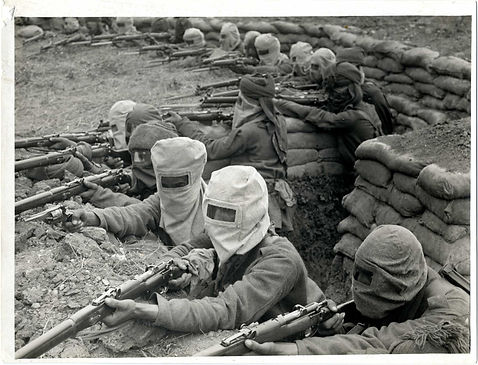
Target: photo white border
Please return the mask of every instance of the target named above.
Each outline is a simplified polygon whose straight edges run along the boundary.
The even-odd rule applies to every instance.
[[[388,365],[399,364],[468,364],[477,363],[476,333],[477,329],[476,306],[476,245],[471,247],[472,266],[471,271],[471,307],[470,327],[472,335],[472,346],[470,355],[380,355],[320,356],[221,358],[161,358],[79,359],[13,360],[14,336],[14,274],[14,137],[14,25],[12,15],[41,17],[48,16],[132,16],[136,17],[161,16],[192,16],[196,17],[267,16],[283,17],[298,16],[389,16],[393,15],[428,16],[454,16],[467,15],[472,16],[472,124],[472,159],[471,242],[476,242],[476,16],[477,3],[473,0],[461,1],[436,0],[432,1],[385,1],[361,1],[265,0],[261,1],[245,0],[225,3],[220,1],[150,0],[5,0],[1,6],[1,45],[0,49],[1,69],[0,171],[0,235],[1,239],[0,256],[1,280],[0,288],[1,304],[0,319],[1,335],[0,360],[4,363],[129,363],[216,363],[247,363],[251,364],[288,363],[314,363],[335,364],[352,363],[356,365],[382,364],[386,361]]]

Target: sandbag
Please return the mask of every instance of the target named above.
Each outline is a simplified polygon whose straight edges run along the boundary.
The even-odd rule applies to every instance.
[[[315,149],[288,149],[287,154],[287,164],[289,167],[299,165],[303,165],[309,162],[317,161],[319,152]]]
[[[452,56],[445,56],[434,59],[430,64],[430,68],[440,74],[454,76],[452,77],[463,78],[470,80],[471,78],[471,63],[463,59]]]
[[[455,242],[452,246],[451,252],[449,254],[446,260],[446,264],[453,264],[458,272],[463,275],[468,276],[470,275],[470,237],[466,236]]]
[[[203,18],[189,18],[189,20],[191,23],[192,27],[196,28],[200,30],[204,33],[206,33],[214,31],[214,30],[210,24]]]
[[[462,98],[455,94],[449,93],[444,97],[443,101],[443,105],[445,109],[454,110],[458,109],[458,107]]]
[[[398,189],[402,192],[407,193],[413,195],[415,195],[415,186],[417,182],[417,178],[406,175],[401,173],[395,172],[393,175],[393,183],[396,187]]]
[[[384,91],[388,93],[398,94],[402,94],[416,98],[420,98],[420,94],[412,85],[394,83],[390,83],[384,87]]]
[[[378,59],[377,67],[385,71],[393,73],[399,73],[403,71],[404,69],[402,65],[398,62],[392,58],[388,57],[385,57],[379,60]]]
[[[356,161],[354,166],[356,171],[360,176],[369,182],[377,186],[382,187],[387,187],[392,179],[392,174],[390,170],[385,166],[377,161],[369,160],[363,160],[361,159]]]
[[[345,30],[342,26],[329,24],[326,24],[322,26],[323,33],[324,32],[330,39],[335,32],[341,32]]]
[[[296,43],[300,41],[310,43],[314,38],[308,36],[303,34],[295,34],[291,33],[289,34],[279,34],[275,36],[279,39],[279,40],[281,44],[287,44],[291,45]]]
[[[208,21],[210,25],[213,29],[215,31],[219,33],[224,23],[224,21],[220,19],[216,18],[208,18]]]
[[[369,229],[374,222],[374,215],[375,207],[377,200],[372,196],[364,191],[360,189],[354,189],[351,193],[345,195],[342,201],[342,204],[347,211],[356,217],[361,224],[362,224]]]
[[[461,199],[447,200],[436,198],[429,194],[417,184],[416,187],[416,193],[415,195],[426,208],[436,215],[446,223],[448,224],[465,225],[470,225],[470,199],[465,198]]]
[[[362,48],[368,53],[372,52],[375,47],[376,46],[377,46],[380,41],[374,38],[367,36],[358,36],[355,41],[355,45]]]
[[[332,50],[336,47],[335,46],[334,42],[330,39],[325,37],[320,37],[322,38],[319,38],[311,45],[315,48],[328,48]]]
[[[213,31],[205,34],[205,40],[210,41],[212,41],[219,42],[220,38],[220,37],[219,33]]]
[[[326,36],[326,34],[320,26],[316,24],[308,23],[304,23],[306,24],[301,24],[301,26],[304,30],[307,35],[318,38]]]
[[[470,197],[470,172],[466,173],[450,172],[435,164],[432,164],[425,167],[420,173],[417,181],[418,185],[431,195],[441,199],[450,200]]]
[[[337,42],[345,47],[353,47],[358,36],[357,35],[346,32],[338,32],[331,36],[331,39],[336,42]]]
[[[397,115],[396,120],[397,123],[408,127],[412,129],[413,130],[415,130],[427,127],[428,125],[425,121],[419,118],[415,117],[411,117],[401,113]]]
[[[210,179],[212,172],[218,170],[222,168],[230,165],[230,160],[228,157],[227,159],[213,160],[208,160],[206,164],[203,171],[202,178],[206,181]]]
[[[444,90],[439,88],[432,84],[416,82],[415,84],[415,88],[420,92],[423,94],[426,94],[434,97],[439,99],[443,99],[446,94]]]
[[[412,67],[406,67],[405,69],[405,73],[411,78],[416,81],[423,83],[432,84],[433,82],[434,77],[431,73],[426,70],[422,68]]]
[[[362,225],[353,215],[349,215],[338,224],[337,229],[338,233],[345,234],[350,233],[358,237],[363,240],[367,237],[370,232],[370,229]]]
[[[380,80],[383,79],[386,74],[387,73],[378,68],[370,67],[363,66],[362,69],[364,73],[367,78],[371,78],[376,80]]]
[[[400,113],[412,116],[416,115],[416,112],[422,107],[417,103],[412,101],[406,97],[392,94],[386,95],[389,105]]]
[[[444,101],[436,98],[429,95],[425,95],[427,96],[422,97],[420,101],[423,105],[429,108],[441,110],[445,110],[445,106]]]
[[[373,51],[387,56],[394,59],[395,61],[400,62],[402,55],[409,47],[397,41],[389,40],[384,41],[380,41],[373,47]]]
[[[413,84],[413,80],[408,76],[405,74],[401,73],[398,73],[394,74],[390,74],[385,76],[384,79],[385,81],[395,83],[409,84]]]
[[[390,194],[391,188],[387,187],[388,188],[383,188],[372,184],[367,181],[360,176],[358,176],[354,183],[355,187],[363,190],[378,200],[385,203],[388,203],[390,199]]]
[[[410,194],[404,193],[399,190],[395,187],[392,187],[391,190],[389,202],[392,207],[397,211],[404,217],[413,217],[420,214],[424,211],[424,207],[416,197]]]
[[[282,21],[275,21],[271,23],[279,32],[279,33],[286,34],[299,34],[303,35],[304,31],[301,27],[300,25],[288,22]]]
[[[428,266],[434,270],[438,272],[441,268],[443,265],[440,264],[428,256],[425,255],[425,260]]]
[[[431,63],[435,58],[439,57],[439,53],[430,49],[422,47],[413,48],[404,52],[401,59],[401,63],[408,66],[417,66],[422,67],[427,70]]]
[[[272,25],[268,22],[264,21],[250,21],[248,22],[241,23],[243,22],[241,22],[237,24],[238,28],[245,33],[245,32],[253,30],[257,31],[263,34],[267,33],[271,33],[274,34],[278,33],[278,29]]]
[[[340,162],[342,159],[342,157],[338,149],[339,148],[326,148],[324,149],[320,149],[318,152],[318,162]]]
[[[377,225],[390,224],[400,225],[404,218],[394,208],[387,204],[382,202],[377,201],[374,214],[374,218]]]
[[[457,106],[457,110],[459,110],[467,112],[469,115],[471,112],[471,103],[466,97],[462,97],[460,101]]]
[[[359,145],[355,152],[357,159],[368,159],[377,161],[383,164],[393,172],[400,172],[413,177],[417,177],[422,168],[427,164],[408,154],[401,154],[391,149],[391,147],[385,143],[378,140],[378,138],[365,141]],[[384,138],[400,138],[400,136],[395,136],[390,136],[379,137],[383,140],[387,140]]]
[[[461,96],[465,96],[470,89],[471,85],[470,81],[456,78],[448,76],[440,76],[434,79],[434,84],[441,89],[449,91],[453,93]]]
[[[416,111],[416,116],[417,116],[424,120],[430,125],[434,125],[441,122],[445,121],[447,118],[446,114],[443,113],[437,110],[427,109],[420,109]]]
[[[425,210],[420,218],[420,222],[426,226],[430,230],[443,237],[448,242],[452,243],[465,236],[469,234],[469,226],[463,225],[455,225],[447,224],[444,222],[437,216],[428,210]]]
[[[337,175],[341,175],[345,174],[346,170],[343,164],[339,162],[327,161],[318,161],[319,171],[320,174],[331,176]]]
[[[338,243],[334,246],[333,250],[335,254],[339,253],[353,260],[355,256],[356,251],[361,246],[362,240],[356,236],[349,233],[345,233],[341,238]]]
[[[293,166],[288,167],[287,172],[288,178],[291,179],[301,179],[307,176],[318,176],[321,174],[320,171],[320,166],[318,162],[311,162],[306,164]]]
[[[378,62],[378,60],[375,56],[371,55],[367,55],[369,56],[364,57],[363,64],[364,66],[371,67],[376,67]]]
[[[336,137],[331,134],[325,133],[306,133],[299,132],[295,133],[288,133],[288,149],[317,149],[332,148],[337,146],[337,142]]]
[[[20,37],[28,39],[29,38],[43,34],[44,32],[42,28],[36,25],[26,25],[28,26],[19,27],[18,26],[15,34]]]
[[[285,121],[286,121],[287,131],[288,133],[305,132],[303,133],[316,132],[317,128],[313,125],[311,123],[307,123],[299,119],[291,117],[284,117]]]

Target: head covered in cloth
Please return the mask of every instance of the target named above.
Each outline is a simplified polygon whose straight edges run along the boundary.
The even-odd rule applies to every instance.
[[[325,74],[326,76],[325,70],[336,62],[336,57],[333,51],[327,48],[320,48],[312,54],[310,62],[311,62],[310,77],[312,81],[317,82],[322,82],[326,79]]]
[[[115,103],[111,108],[108,114],[108,118],[110,126],[109,134],[113,141],[115,149],[123,149],[127,147],[127,144],[125,138],[125,125],[127,116],[133,109],[133,107],[137,104],[133,101],[129,100],[122,100]]]
[[[280,55],[280,44],[279,40],[270,33],[265,33],[267,34],[262,34],[257,37],[254,43],[260,61],[262,65],[272,66],[276,66],[279,61]]]
[[[225,51],[232,51],[236,50],[241,43],[240,35],[239,31],[237,27],[234,23],[227,22],[222,25],[220,32],[220,48]]]
[[[357,105],[362,101],[363,93],[360,86],[362,75],[359,69],[350,63],[346,62],[332,65],[325,71],[327,76],[326,83],[326,88],[329,94],[329,101],[328,106],[331,111],[336,113],[344,110],[348,105],[355,106]]]
[[[183,37],[184,42],[188,44],[188,46],[200,48],[205,46],[206,44],[203,32],[200,30],[196,28],[190,28],[185,30]]]
[[[202,206],[205,219],[205,229],[218,255],[220,267],[234,255],[244,255],[258,245],[264,238],[270,225],[270,220],[268,212],[268,193],[266,182],[256,169],[250,166],[232,165],[213,172],[205,193]]]
[[[275,150],[281,162],[285,164],[287,147],[287,132],[285,122],[282,118],[277,118],[274,105],[272,99],[275,94],[275,85],[274,80],[270,75],[266,78],[260,77],[256,77],[245,75],[241,80],[239,84],[239,96],[234,108],[234,113],[232,127],[234,129],[238,128],[247,123],[254,121],[271,121],[267,125],[268,130],[272,135],[272,142]]]
[[[364,73],[362,70],[362,66],[364,62],[365,56],[365,52],[362,48],[358,47],[351,47],[349,48],[344,48],[337,51],[337,63],[347,62],[352,64],[358,68],[361,73],[361,84],[363,84],[365,77]]]
[[[289,57],[292,62],[293,66],[293,71],[294,75],[299,76],[303,76],[308,74],[310,70],[311,64],[310,64],[312,53],[312,46],[308,43],[299,41],[291,46],[290,50]]]
[[[151,150],[151,157],[156,177],[157,188],[160,201],[161,218],[160,225],[170,236],[176,244],[181,244],[204,231],[204,217],[202,213],[202,202],[206,184],[201,177],[207,160],[206,147],[202,142],[185,137],[177,137],[159,140],[155,143]]]
[[[248,57],[252,57],[256,59],[259,59],[256,48],[255,48],[254,44],[256,39],[261,33],[257,31],[252,30],[245,33],[244,40],[245,56]]]
[[[377,319],[385,318],[393,311],[415,298],[425,285],[427,280],[428,270],[421,244],[413,234],[407,229],[397,225],[380,225],[367,236],[358,249],[355,256],[352,283],[354,301],[357,308],[362,314],[370,318]]]
[[[134,105],[132,110],[128,113],[126,117],[125,130],[125,139],[128,144],[131,135],[134,130],[138,125],[152,121],[162,121],[162,117],[157,109],[153,106],[149,104],[138,103]]]
[[[152,121],[147,123],[138,125],[131,134],[128,145],[128,149],[131,155],[132,167],[132,172],[136,179],[137,179],[149,189],[153,189],[156,184],[156,180],[151,158],[151,149],[156,142],[163,139],[178,137],[177,130],[173,124],[162,121]]]

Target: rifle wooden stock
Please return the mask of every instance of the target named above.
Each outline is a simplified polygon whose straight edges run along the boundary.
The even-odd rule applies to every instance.
[[[60,137],[68,139],[75,142],[79,142],[83,141],[91,144],[98,143],[107,142],[107,138],[101,134],[105,127],[103,126],[97,130],[90,132],[71,133],[53,134],[37,137],[33,137],[15,140],[15,148],[43,147],[50,146],[55,143],[51,141],[51,138]]]
[[[45,204],[64,200],[88,190],[82,183],[83,179],[77,179],[63,186],[57,187],[45,192],[40,193],[30,197],[15,202],[15,215],[25,211]],[[91,176],[84,178],[84,180],[96,183],[101,186],[106,187],[121,183],[130,178],[121,168],[116,170],[110,170],[101,174]]]
[[[34,157],[21,160],[15,162],[15,172],[38,167],[45,166],[62,163],[66,161],[68,157],[75,154],[75,148],[69,148],[62,151],[49,153],[45,155],[39,156]]]
[[[243,345],[246,339],[251,339],[260,343],[277,341],[285,339],[293,335],[298,336],[306,331],[315,327],[320,323],[332,317],[336,313],[329,310],[327,306],[327,301],[318,303],[314,302],[290,312],[278,316],[262,323],[253,323],[247,326],[243,326],[237,333],[222,340],[220,344],[214,345],[194,355],[195,356],[236,356],[245,354],[251,351]],[[346,310],[348,306],[352,305],[354,301],[350,301],[337,306],[338,312]]]
[[[160,287],[168,284],[169,280],[179,277],[183,272],[169,261],[158,266],[149,269],[144,273],[126,282],[115,288],[111,288],[87,306],[78,311],[62,322],[50,330],[21,348],[15,354],[15,359],[30,358],[35,358],[48,351],[66,339],[73,336],[78,332],[97,323],[113,311],[103,303],[106,298],[125,299],[134,299],[149,291],[152,291]]]

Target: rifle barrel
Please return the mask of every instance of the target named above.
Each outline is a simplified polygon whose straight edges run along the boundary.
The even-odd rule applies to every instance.
[[[18,161],[15,162],[15,172],[38,167],[45,166],[62,163],[66,160],[68,156],[72,155],[75,151],[71,148],[70,148],[60,152],[55,152],[49,153],[45,155],[29,158]]]

